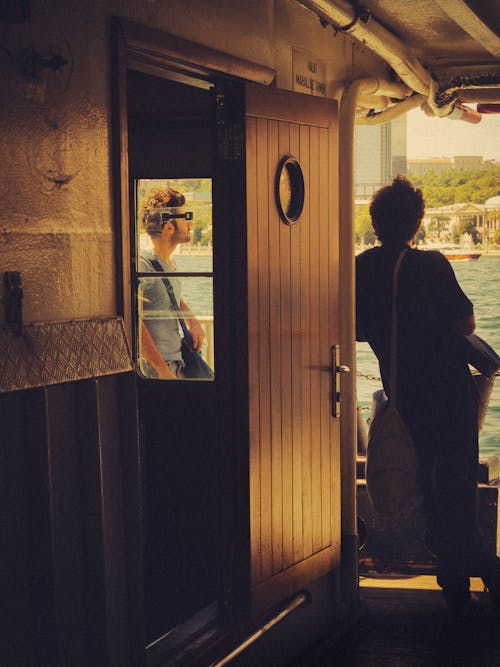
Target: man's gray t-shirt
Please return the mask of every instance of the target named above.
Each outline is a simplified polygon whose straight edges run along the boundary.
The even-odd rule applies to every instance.
[[[174,308],[162,278],[141,278],[140,298],[142,299],[142,317],[161,355],[167,362],[181,360],[181,339],[179,330],[178,315]],[[171,273],[172,269],[153,250],[144,250],[141,255],[139,265],[139,272],[157,272],[150,260],[157,260],[164,271]],[[168,279],[172,286],[178,305],[181,299],[181,288],[179,279],[169,275]]]

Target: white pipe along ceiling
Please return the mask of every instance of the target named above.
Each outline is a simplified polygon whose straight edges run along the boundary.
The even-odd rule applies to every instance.
[[[464,120],[475,123],[481,121],[481,114],[465,106],[459,98],[456,91],[474,87],[476,93],[475,100],[481,101],[479,91],[485,89],[485,100],[491,98],[491,88],[500,88],[500,66],[498,62],[500,51],[500,38],[461,0],[436,0],[438,10],[446,13],[449,25],[480,44],[497,62],[467,76],[467,68],[459,66],[464,76],[439,82],[433,71],[426,68],[402,40],[374,18],[370,9],[353,5],[345,0],[295,0],[300,4],[316,14],[324,26],[331,25],[335,32],[343,32],[366,46],[387,62],[406,88],[393,89],[394,82],[378,80],[380,85],[376,90],[368,90],[369,84],[359,86],[355,109],[357,123],[370,124],[387,122],[415,107],[420,105],[428,115]],[[404,26],[405,20],[404,3],[393,2],[393,13]],[[372,0],[368,4],[375,9],[385,3]]]

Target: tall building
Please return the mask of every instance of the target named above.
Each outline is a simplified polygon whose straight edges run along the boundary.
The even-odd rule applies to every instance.
[[[355,128],[355,200],[368,200],[375,191],[381,187],[390,183],[397,174],[407,175],[407,129],[406,116],[402,116],[391,123],[376,125],[360,125]]]
[[[403,175],[407,175],[407,116],[403,115],[390,123],[391,139],[391,161],[392,169],[391,178],[395,178],[398,174]]]

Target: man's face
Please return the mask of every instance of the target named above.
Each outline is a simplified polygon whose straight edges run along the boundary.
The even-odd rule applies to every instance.
[[[191,241],[191,220],[187,220],[184,218],[175,218],[170,221],[174,228],[172,239],[177,243],[187,243]],[[181,210],[181,214],[185,212],[184,206]]]

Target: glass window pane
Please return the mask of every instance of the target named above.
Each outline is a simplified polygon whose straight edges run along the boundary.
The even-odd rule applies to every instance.
[[[172,255],[175,260],[176,264],[184,265],[184,258],[191,255],[204,258],[202,271],[213,271],[212,257],[212,179],[204,178],[197,179],[140,179],[136,181],[136,227],[138,243],[138,256],[144,251],[152,248],[154,234],[162,230],[161,222],[155,230],[155,218],[149,226],[144,224],[145,207],[151,204],[150,210],[168,212],[169,207],[161,205],[166,201],[165,193],[170,189],[183,195],[185,199],[183,212],[190,212],[194,215],[190,223],[190,238],[180,240]],[[178,270],[191,270],[177,266]]]
[[[136,275],[137,296],[138,368],[143,376],[152,379],[213,379],[214,355],[212,226],[211,179],[141,179],[136,182],[136,230],[137,248]],[[194,355],[194,365],[208,364],[209,369],[189,370],[193,354],[183,349],[182,338],[201,354],[202,362]],[[159,272],[159,276],[146,275]]]

